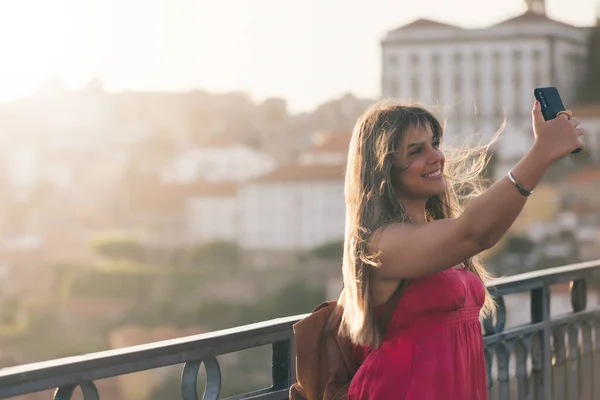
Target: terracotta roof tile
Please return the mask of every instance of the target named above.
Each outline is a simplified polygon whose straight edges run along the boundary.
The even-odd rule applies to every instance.
[[[590,103],[586,104],[582,104],[571,107],[570,109],[573,113],[573,115],[581,118],[590,117],[600,117],[600,103]]]
[[[0,250],[0,255],[1,263],[9,265],[29,266],[39,264],[39,262],[47,257],[47,250],[43,248],[35,248],[37,249],[23,250],[15,250],[11,249],[5,250],[4,249]]]
[[[283,166],[253,181],[253,183],[280,182],[296,182],[319,181],[343,181],[345,166],[339,165],[321,165],[299,164],[292,164]]]
[[[237,186],[238,186],[235,182],[223,181],[218,182],[198,182],[188,185],[189,192],[190,196],[197,197],[212,197],[235,196],[237,192]]]
[[[575,173],[566,179],[565,183],[569,184],[582,185],[586,185],[593,182],[600,182],[600,167],[596,167],[594,168],[589,168]]]
[[[516,23],[520,23],[524,24],[540,22],[550,22],[564,26],[573,27],[573,25],[568,24],[549,18],[546,14],[542,14],[528,10],[528,11],[516,16],[500,22],[493,26],[498,26],[506,24]]]
[[[316,135],[315,144],[313,148],[309,149],[307,153],[322,153],[326,152],[347,153],[349,148],[352,132],[327,132]]]
[[[581,202],[578,202],[574,204],[571,204],[565,207],[565,210],[570,211],[571,211],[580,215],[582,215],[594,213],[597,211],[597,208],[590,204]]]
[[[414,21],[400,27],[395,30],[395,31],[411,29],[425,29],[440,28],[463,29],[458,26],[444,23],[431,20],[427,19],[418,19]]]
[[[179,210],[182,211],[187,197],[184,191],[177,185],[156,185],[156,186],[142,190],[134,195],[132,199],[132,205],[136,211],[144,213],[147,212],[171,212]]]
[[[72,299],[66,309],[69,314],[80,319],[102,319],[122,313],[131,306],[131,302],[125,300],[102,298],[82,298],[80,297]]]

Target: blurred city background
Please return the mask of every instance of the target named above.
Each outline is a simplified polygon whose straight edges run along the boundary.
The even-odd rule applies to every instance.
[[[0,3],[0,368],[190,335],[309,311],[321,301],[337,298],[341,284],[341,250],[344,222],[344,169],[351,130],[358,116],[378,98],[391,98],[427,105],[447,121],[446,139],[451,145],[489,138],[507,121],[487,172],[491,178],[503,176],[532,143],[530,112],[534,87],[557,86],[565,102],[587,130],[587,151],[565,159],[553,166],[504,240],[482,257],[496,275],[507,275],[600,258],[600,3],[594,0],[420,0],[323,1],[259,0],[19,0]],[[97,382],[103,398],[145,400],[177,397],[181,369],[164,368]],[[258,348],[220,358],[225,396],[256,389],[270,381],[269,350]],[[553,311],[569,307],[566,287],[553,294]],[[521,299],[507,300],[509,319],[520,319]]]

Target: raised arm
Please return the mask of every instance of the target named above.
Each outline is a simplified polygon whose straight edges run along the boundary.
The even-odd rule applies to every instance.
[[[382,279],[401,279],[425,276],[454,266],[496,244],[515,221],[525,204],[527,197],[518,192],[517,186],[507,177],[503,177],[480,196],[469,203],[461,216],[455,219],[446,219],[418,225],[408,224],[396,224],[388,226],[373,236],[370,249],[375,252],[381,252],[382,265],[378,272]],[[575,149],[584,146],[579,138],[583,131],[577,128],[578,122],[575,118],[569,120],[564,114],[551,121],[544,121],[537,101],[532,112],[535,138],[534,144],[530,150],[512,170],[513,177],[524,189],[533,190],[540,181],[548,167],[556,160],[565,156]]]

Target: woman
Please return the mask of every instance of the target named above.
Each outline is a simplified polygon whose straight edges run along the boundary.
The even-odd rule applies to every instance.
[[[534,145],[510,173],[482,193],[478,192],[478,177],[487,164],[486,147],[473,149],[460,159],[446,161],[441,149],[442,126],[432,114],[422,108],[383,103],[371,107],[357,122],[350,145],[345,185],[347,211],[343,263],[344,289],[338,302],[341,321],[339,333],[349,337],[365,358],[350,385],[348,399],[469,400],[487,399],[484,353],[479,315],[493,312],[494,304],[483,283],[487,273],[475,259],[477,254],[497,243],[519,215],[527,198],[552,163],[584,145],[580,141],[581,130],[569,111],[550,121],[545,122],[537,101],[532,109]],[[402,281],[409,282],[394,305],[392,316],[385,332],[379,332],[377,318]],[[460,203],[468,197],[473,197],[461,214]]]

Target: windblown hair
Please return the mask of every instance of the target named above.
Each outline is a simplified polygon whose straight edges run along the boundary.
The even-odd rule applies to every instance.
[[[401,150],[404,135],[411,126],[430,126],[435,139],[441,140],[444,128],[433,114],[421,107],[400,105],[392,102],[380,102],[368,109],[357,121],[351,139],[345,178],[346,217],[343,256],[343,288],[334,317],[340,319],[339,334],[350,338],[353,343],[363,346],[378,347],[382,339],[377,327],[370,285],[373,270],[380,266],[379,254],[373,254],[369,249],[369,242],[373,235],[389,224],[411,222],[406,210],[398,199],[392,180],[397,168],[394,164],[397,151]],[[444,174],[448,185],[445,193],[430,198],[426,204],[425,216],[428,221],[457,217],[461,214],[462,208],[469,199],[479,195],[486,187],[488,183],[483,173],[489,161],[489,149],[499,133],[486,145],[466,145],[456,151],[447,153]],[[483,281],[491,278],[475,257],[465,261],[471,271]],[[483,315],[492,314],[495,308],[495,304],[486,288]]]

